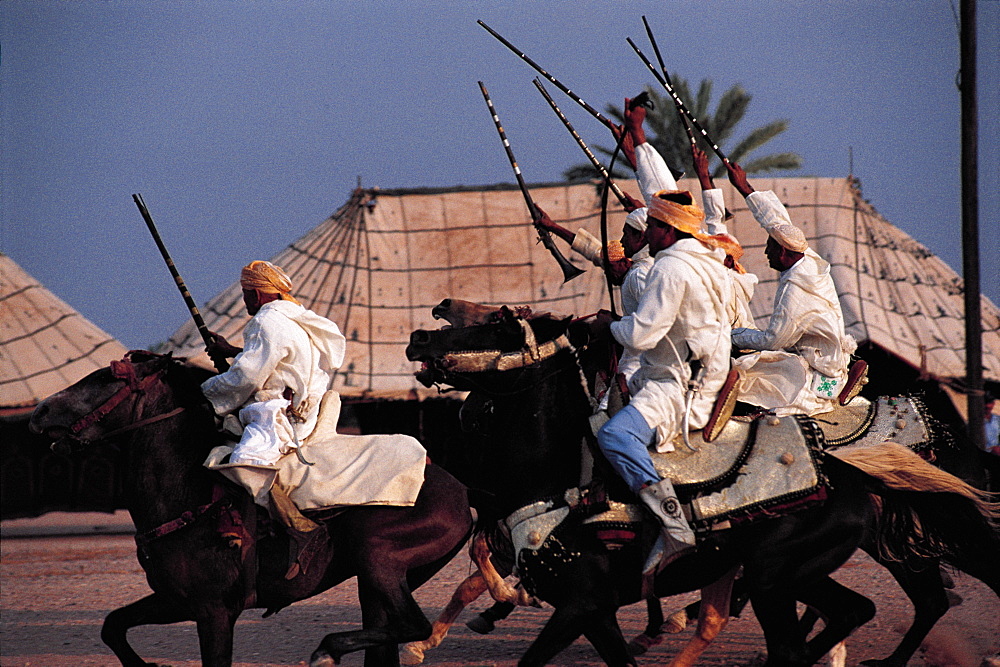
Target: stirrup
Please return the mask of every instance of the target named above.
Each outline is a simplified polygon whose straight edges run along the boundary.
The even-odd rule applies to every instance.
[[[722,432],[733,413],[739,392],[739,374],[736,368],[731,368],[723,385],[714,403],[712,412],[708,421],[702,430],[702,437],[705,442],[713,442]]]
[[[868,365],[866,361],[858,359],[851,365],[845,385],[838,397],[838,403],[842,406],[846,405],[859,394],[864,385],[868,383]]]

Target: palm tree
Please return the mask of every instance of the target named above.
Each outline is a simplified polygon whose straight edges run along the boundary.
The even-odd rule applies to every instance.
[[[752,131],[731,149],[724,148],[739,122],[743,119],[752,98],[738,83],[724,92],[713,114],[708,112],[713,83],[710,79],[703,79],[696,96],[691,96],[687,80],[677,76],[672,82],[672,87],[711,138],[722,148],[730,161],[738,162],[748,174],[799,169],[802,163],[801,156],[790,152],[765,155],[744,161],[753,152],[786,130],[789,122],[785,119],[777,120]],[[689,141],[672,99],[668,94],[659,94],[649,86],[645,86],[654,107],[648,111],[646,120],[647,140],[663,157],[671,168],[694,175]],[[697,131],[693,130],[701,146],[709,155],[713,179],[727,175],[725,167]],[[572,166],[563,173],[567,180],[592,179],[597,171],[587,163]],[[622,111],[610,103],[606,108],[608,115],[613,117],[620,123],[624,121]],[[620,155],[616,161],[615,178],[632,177],[617,167],[624,164]],[[597,150],[610,157],[613,150],[596,145]]]

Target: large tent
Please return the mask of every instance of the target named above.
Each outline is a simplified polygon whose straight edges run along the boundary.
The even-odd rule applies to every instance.
[[[44,398],[72,384],[91,372],[106,366],[112,360],[121,358],[128,351],[122,344],[100,329],[36,281],[8,256],[0,252],[0,416],[27,412]]]
[[[99,445],[79,456],[71,456],[50,450],[48,437],[28,433],[27,423],[30,413],[41,400],[63,389],[124,355],[128,349],[37,282],[9,257],[0,252],[0,516],[5,519],[38,515],[50,510],[91,511],[111,511],[123,507],[119,454],[114,448]]]
[[[298,298],[308,307],[338,322],[348,339],[348,356],[335,385],[346,398],[416,398],[429,395],[412,377],[416,367],[405,359],[404,350],[413,329],[440,327],[431,317],[431,307],[448,297],[490,304],[531,305],[534,309],[583,316],[609,306],[603,274],[591,265],[585,274],[564,284],[560,268],[537,241],[522,196],[515,186],[500,186],[412,190],[357,189],[334,214],[271,259],[290,274]],[[924,246],[884,219],[864,198],[852,178],[754,178],[755,188],[775,190],[816,251],[831,262],[848,328],[862,346],[883,352],[923,377],[951,382],[965,375],[962,281],[956,273]],[[727,182],[721,186],[732,218],[727,224],[745,247],[744,265],[761,278],[752,305],[759,327],[767,324],[778,277],[762,255],[766,237],[735,190]],[[582,227],[600,234],[601,194],[595,183],[531,185],[532,198],[556,221],[571,229]],[[202,312],[209,328],[236,342],[247,319],[237,282],[207,303]],[[1000,311],[986,298],[982,299],[985,378],[1000,382]],[[190,322],[171,336],[167,346],[208,366],[199,334]],[[607,228],[612,238],[619,236],[624,215],[612,196]],[[697,191],[697,182],[685,181],[679,185]],[[634,183],[626,183],[624,189],[637,192]]]

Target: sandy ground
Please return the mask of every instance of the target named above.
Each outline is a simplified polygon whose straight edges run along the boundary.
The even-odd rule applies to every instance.
[[[103,515],[68,518],[48,515],[43,520],[3,522],[0,540],[0,665],[58,667],[119,664],[98,637],[106,613],[149,593],[136,556],[126,517]],[[265,620],[258,611],[245,612],[237,626],[234,655],[238,667],[304,665],[325,632],[360,627],[355,585],[349,582],[318,597],[299,603]],[[981,582],[958,576],[956,590],[965,600],[947,614],[911,665],[979,666],[983,657],[1000,652],[1000,601]],[[479,636],[466,628],[463,622],[489,605],[483,598],[463,614],[442,646],[428,655],[427,665],[513,667],[549,614],[551,609],[519,609],[491,635]],[[855,633],[849,643],[848,664],[889,654],[912,614],[908,601],[886,572],[861,554],[838,573],[837,579],[877,601],[878,617]],[[136,650],[148,660],[180,667],[199,665],[196,633],[192,622],[171,626],[138,628],[129,633]],[[760,628],[749,611],[733,622],[700,663],[706,665],[744,665],[763,648]],[[463,553],[415,595],[429,617],[437,614],[448,600],[455,586],[471,571]],[[558,656],[553,665],[602,665],[590,645],[581,640]],[[657,646],[640,659],[640,664],[665,664],[691,634],[690,629]],[[646,619],[642,604],[623,608],[618,616],[627,638],[639,633]],[[666,602],[670,611],[694,598],[686,595]],[[344,665],[360,665],[364,661],[359,653],[344,657]]]

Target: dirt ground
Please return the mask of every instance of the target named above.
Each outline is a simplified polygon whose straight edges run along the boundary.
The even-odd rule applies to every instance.
[[[0,541],[0,666],[13,667],[113,666],[119,664],[98,637],[106,613],[149,593],[130,534],[42,535],[6,530]],[[361,625],[354,584],[349,582],[318,597],[294,605],[265,620],[258,611],[246,611],[237,625],[234,656],[238,667],[303,666],[325,632],[356,628]],[[980,582],[958,575],[956,590],[965,600],[946,615],[911,665],[978,667],[984,657],[1000,652],[1000,600]],[[425,664],[445,667],[470,666],[513,667],[549,614],[551,609],[519,609],[489,636],[476,635],[463,623],[490,603],[482,598],[464,613],[442,646],[429,654]],[[885,571],[860,554],[836,575],[840,581],[874,599],[879,608],[875,619],[853,635],[848,646],[848,665],[889,654],[909,620],[912,607]],[[138,628],[129,633],[136,650],[148,660],[180,667],[199,665],[196,631],[192,622],[171,626]],[[763,647],[762,634],[750,611],[729,625],[723,636],[706,654],[700,664],[729,666],[748,663]],[[463,553],[415,595],[429,617],[434,617],[447,602],[455,586],[471,571],[468,560]],[[581,639],[556,658],[555,665],[602,665],[590,645]],[[640,659],[640,664],[665,664],[691,634],[690,629],[655,647]],[[642,604],[623,608],[618,616],[627,638],[636,635],[644,626],[645,612]],[[694,598],[685,596],[666,601],[666,609],[673,610]],[[345,656],[344,665],[361,665],[362,654]]]

